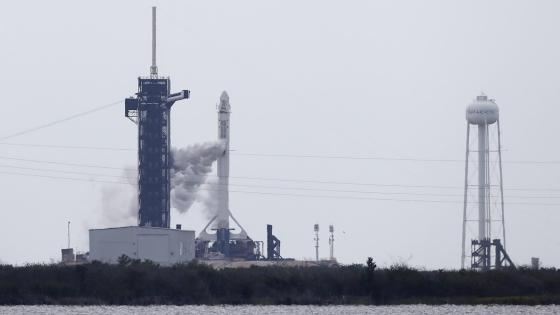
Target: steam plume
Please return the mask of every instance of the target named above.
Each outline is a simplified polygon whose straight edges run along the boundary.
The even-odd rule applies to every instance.
[[[204,212],[207,219],[209,220],[215,217],[218,213],[218,201],[220,197],[220,191],[224,188],[220,184],[219,180],[216,178],[207,178],[206,183],[211,187],[209,190],[199,193],[199,200],[204,207]]]
[[[135,225],[137,221],[138,204],[136,182],[137,171],[132,168],[123,169],[122,175],[128,185],[105,185],[101,187],[101,211],[97,212],[99,216],[97,219],[97,226],[103,228],[105,227]]]
[[[182,213],[187,211],[197,199],[198,188],[205,183],[207,176],[212,170],[212,164],[224,153],[225,145],[223,142],[207,142],[191,145],[185,148],[177,149],[172,149],[171,186],[171,198],[172,206]]]

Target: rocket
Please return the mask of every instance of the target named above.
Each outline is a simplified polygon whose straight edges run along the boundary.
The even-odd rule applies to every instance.
[[[217,160],[217,170],[218,184],[215,190],[217,190],[217,202],[216,214],[205,227],[201,232],[198,239],[204,241],[213,241],[217,240],[216,233],[209,233],[208,230],[210,228],[217,231],[226,229],[230,240],[245,240],[249,239],[247,233],[232,214],[229,208],[229,172],[230,150],[230,120],[231,108],[227,92],[223,91],[220,97],[220,101],[217,107],[218,119],[218,140],[224,144],[224,150],[222,154]],[[230,225],[231,218],[237,227],[233,228]]]
[[[221,229],[229,229],[229,165],[230,131],[230,119],[231,107],[229,101],[229,97],[226,91],[223,91],[220,97],[220,102],[218,106],[218,140],[224,143],[224,153],[218,158],[217,163],[218,191],[217,214],[215,225],[216,228]]]

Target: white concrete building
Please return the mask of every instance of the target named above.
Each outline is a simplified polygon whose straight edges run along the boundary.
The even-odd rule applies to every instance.
[[[186,263],[195,258],[195,235],[194,231],[149,227],[130,226],[126,227],[122,227],[102,229],[93,229],[89,230],[89,244],[90,248],[89,261],[99,261],[107,263],[117,263],[119,257],[123,254],[133,259],[148,260],[152,261],[161,265],[172,265],[178,263]]]

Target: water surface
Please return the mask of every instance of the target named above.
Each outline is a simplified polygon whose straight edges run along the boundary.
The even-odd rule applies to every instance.
[[[476,315],[483,314],[503,315],[540,314],[560,314],[560,306],[464,306],[446,305],[438,306],[416,305],[408,305],[404,306],[143,306],[22,306],[0,306],[0,314],[13,314],[17,315],[30,314],[81,314],[86,315],[101,314],[105,315],[112,314],[118,315],[131,314],[156,314],[160,315],[191,314],[245,314],[249,315],[293,314],[299,315],[316,314],[357,314],[392,315],[399,314],[406,315],[410,314],[419,315],[468,314]]]

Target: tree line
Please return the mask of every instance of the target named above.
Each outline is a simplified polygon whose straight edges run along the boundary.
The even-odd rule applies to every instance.
[[[176,305],[191,304],[391,304],[414,303],[437,304],[449,303],[462,304],[560,304],[560,271],[554,268],[535,270],[523,268],[512,270],[507,269],[484,272],[468,271],[418,270],[400,264],[380,270],[370,258],[365,265],[303,267],[257,267],[215,270],[204,264],[193,263],[168,267],[162,267],[157,264],[122,258],[117,266],[97,262],[74,266],[52,265],[30,265],[18,267],[7,265],[0,265],[0,304],[120,304],[129,305],[172,304]]]

